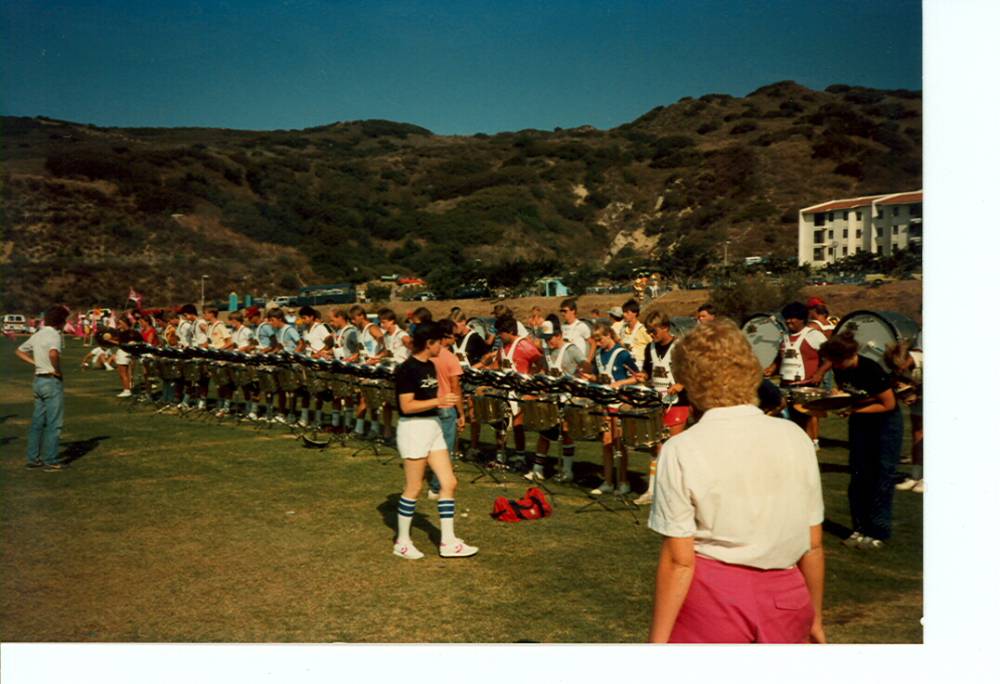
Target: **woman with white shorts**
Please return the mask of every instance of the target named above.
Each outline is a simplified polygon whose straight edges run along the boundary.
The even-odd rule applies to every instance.
[[[396,371],[396,395],[400,416],[397,427],[397,447],[403,460],[405,484],[397,509],[398,532],[393,551],[394,555],[410,560],[422,558],[424,554],[417,549],[410,538],[411,523],[428,464],[440,482],[440,497],[437,504],[441,527],[440,556],[448,558],[473,556],[479,548],[466,544],[454,534],[455,491],[457,483],[438,417],[438,409],[455,407],[458,396],[450,393],[439,399],[436,367],[430,359],[440,352],[442,334],[435,323],[422,323],[417,326],[412,337],[413,353]]]

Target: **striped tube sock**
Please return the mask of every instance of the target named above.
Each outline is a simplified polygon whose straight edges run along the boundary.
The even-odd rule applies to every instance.
[[[568,474],[572,473],[575,454],[575,445],[564,445],[562,447],[562,458],[563,468],[562,472]]]
[[[416,506],[417,501],[400,496],[397,509],[397,522],[398,532],[396,542],[404,544],[408,544],[412,543],[410,537],[410,529]]]
[[[540,474],[544,474],[544,466],[547,458],[546,454],[539,453],[535,452],[533,459],[533,472]]]
[[[331,414],[331,425],[334,427],[339,427],[341,424],[341,411],[333,411]]]
[[[454,543],[456,539],[454,531],[454,524],[455,502],[453,499],[440,499],[437,504],[441,528],[441,544],[444,545]]]

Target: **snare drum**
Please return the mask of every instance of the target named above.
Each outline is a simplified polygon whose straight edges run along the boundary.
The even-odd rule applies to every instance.
[[[353,398],[356,393],[355,385],[345,380],[334,377],[330,379],[329,389],[335,399],[348,399]]]
[[[473,395],[473,403],[474,413],[478,422],[482,423],[497,424],[506,422],[509,410],[509,404],[506,396],[502,395],[484,393]]]
[[[270,366],[261,366],[258,370],[258,378],[261,391],[268,394],[276,392],[278,388],[277,373],[277,369]]]
[[[659,408],[649,410],[624,410],[620,412],[620,419],[623,443],[628,447],[635,448],[655,445],[662,440],[663,411]]]
[[[229,364],[223,363],[213,363],[208,366],[209,376],[219,387],[230,385],[232,381]]]
[[[561,422],[557,403],[552,400],[537,399],[533,400],[523,399],[519,402],[522,410],[524,428],[528,430],[538,432],[546,431],[556,426]]]
[[[203,370],[203,364],[200,360],[192,359],[183,361],[182,366],[182,370],[184,381],[195,383],[201,380]]]
[[[238,387],[244,387],[251,384],[256,378],[256,370],[254,367],[244,364],[237,364],[232,369],[232,376],[234,384]]]
[[[294,367],[281,367],[277,372],[277,379],[278,385],[282,390],[287,392],[291,391],[295,391],[302,387],[304,383],[303,373],[301,367],[296,366]]]
[[[605,427],[604,414],[599,411],[594,403],[584,400],[574,399],[564,409],[564,418],[569,436],[574,439],[591,440],[599,438]]]
[[[362,380],[360,386],[360,391],[363,398],[369,409],[377,410],[388,404],[392,407],[395,403],[395,395],[394,388],[380,381],[372,380]]]
[[[180,363],[175,359],[163,358],[158,359],[159,367],[159,373],[162,378],[167,381],[172,381],[181,378],[182,374]]]

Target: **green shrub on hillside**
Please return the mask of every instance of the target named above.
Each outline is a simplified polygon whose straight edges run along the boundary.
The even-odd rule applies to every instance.
[[[717,313],[732,318],[740,325],[752,313],[777,311],[787,303],[801,300],[802,289],[805,284],[805,277],[797,272],[775,278],[762,273],[731,277],[711,289],[710,294],[710,301],[716,309]]]

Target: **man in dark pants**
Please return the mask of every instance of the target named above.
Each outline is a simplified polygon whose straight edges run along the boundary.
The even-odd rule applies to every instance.
[[[27,444],[27,468],[43,468],[48,472],[59,471],[66,467],[58,458],[59,439],[63,423],[64,408],[63,377],[61,369],[62,331],[70,312],[66,306],[56,305],[46,311],[42,327],[17,348],[15,353],[19,359],[34,366],[33,392],[34,396],[34,409]]]

